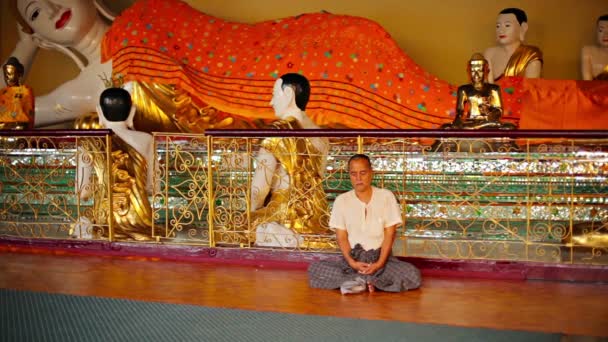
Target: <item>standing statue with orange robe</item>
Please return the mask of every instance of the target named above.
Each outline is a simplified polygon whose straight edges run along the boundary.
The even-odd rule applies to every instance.
[[[29,129],[33,128],[34,122],[34,115],[35,101],[32,89],[26,85],[21,84],[21,79],[24,73],[24,67],[15,57],[11,57],[2,67],[4,78],[7,86],[0,90],[0,129]]]

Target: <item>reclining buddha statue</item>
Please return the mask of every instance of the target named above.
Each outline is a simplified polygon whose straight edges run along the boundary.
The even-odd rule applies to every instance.
[[[315,13],[251,24],[231,22],[205,14],[178,0],[139,0],[115,18],[94,0],[72,0],[69,8],[58,0],[41,1],[39,6],[28,6],[28,0],[12,0],[22,33],[13,54],[29,69],[39,47],[61,51],[73,57],[82,70],[78,76],[37,99],[36,126],[42,126],[74,119],[83,113],[94,112],[95,102],[105,85],[98,78],[108,75],[123,79],[137,106],[135,129],[142,131],[173,131],[202,132],[209,128],[254,127],[261,120],[273,120],[274,114],[267,106],[274,83],[284,73],[299,73],[308,78],[316,94],[309,100],[308,115],[320,127],[411,129],[433,129],[454,119],[457,87],[437,78],[414,62],[379,24],[364,18],[326,13]],[[522,128],[576,129],[608,127],[605,110],[608,105],[608,86],[592,82],[581,85],[575,81],[559,81],[505,76],[499,81],[503,91],[503,119]],[[109,26],[102,16],[114,19]],[[497,63],[494,55],[489,57],[490,64]]]

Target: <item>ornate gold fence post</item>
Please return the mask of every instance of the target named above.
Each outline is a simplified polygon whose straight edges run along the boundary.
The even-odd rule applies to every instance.
[[[573,235],[573,229],[575,209],[575,177],[573,176],[570,181],[570,189],[568,205],[569,212],[568,223],[568,232],[565,232],[566,236],[572,241]],[[572,242],[568,245],[570,246],[566,245],[569,251],[569,263],[572,264],[574,263],[574,245]],[[575,151],[575,140],[570,140],[570,150]],[[574,165],[574,156],[571,152],[569,155],[570,163],[572,165]],[[566,237],[566,242],[568,239]],[[573,173],[575,172],[573,169]],[[562,242],[563,244],[563,237]]]
[[[361,154],[362,152],[363,154],[363,148],[364,140],[362,136],[357,136],[357,153]]]
[[[251,199],[252,177],[253,171],[252,167],[253,161],[251,138],[247,138],[246,143],[247,159],[247,176],[246,207],[247,227],[247,231],[250,232],[252,231],[251,218]],[[251,247],[251,234],[246,234],[248,235],[247,240],[247,247]]]
[[[209,231],[209,243],[210,247],[215,247],[214,225],[215,217],[214,211],[215,211],[214,205],[213,176],[213,161],[212,157],[213,153],[213,136],[206,136],[207,142],[207,162],[208,166],[207,179],[208,221]]]
[[[111,243],[114,239],[114,227],[113,220],[114,222],[113,213],[113,200],[112,187],[114,180],[114,176],[112,172],[111,173],[112,167],[112,142],[111,133],[106,133],[106,163],[107,177],[107,181],[108,203],[109,201],[108,210],[108,239]]]

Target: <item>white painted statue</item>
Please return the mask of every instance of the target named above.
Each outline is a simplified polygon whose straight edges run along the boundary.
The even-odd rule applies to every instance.
[[[597,44],[595,45],[583,47],[582,52],[581,61],[582,75],[584,80],[608,80],[608,15],[601,15],[597,21]]]
[[[503,77],[512,76],[522,76],[528,78],[537,78],[541,77],[543,60],[542,53],[537,47],[524,44],[525,36],[528,29],[528,21],[526,13],[522,10],[518,8],[506,8],[499,13],[496,24],[496,39],[497,45],[489,48],[484,52],[484,56],[489,63],[488,83],[493,83]]]
[[[322,218],[328,209],[324,191],[321,183],[326,165],[329,143],[326,138],[265,138],[256,158],[257,164],[252,180],[251,197],[252,225],[256,232],[256,246],[298,247],[303,241],[300,234],[319,234],[328,230],[322,222]],[[274,127],[280,129],[315,129],[319,128],[304,112],[310,93],[310,86],[306,78],[298,74],[286,74],[277,79],[274,85],[271,104],[279,121],[274,123]]]
[[[148,198],[154,191],[154,142],[152,134],[131,129],[135,110],[129,92],[121,88],[108,88],[102,92],[97,108],[100,125],[110,130],[114,133],[112,137],[111,170],[107,169],[107,161],[103,158],[97,158],[96,155],[104,155],[105,149],[100,149],[94,144],[86,144],[79,148],[79,158],[76,193],[82,199],[86,200],[91,196],[95,196],[97,204],[106,200],[109,196],[103,195],[108,187],[104,177],[98,178],[96,187],[92,183],[91,170],[95,169],[98,175],[105,174],[112,175],[110,187],[112,194],[112,218],[114,222],[114,238],[145,240],[150,240],[151,214],[151,206]],[[84,216],[78,223],[81,237],[92,237],[92,228],[85,226],[90,220]],[[94,218],[97,223],[103,223],[108,220]],[[140,176],[145,174],[145,178]]]

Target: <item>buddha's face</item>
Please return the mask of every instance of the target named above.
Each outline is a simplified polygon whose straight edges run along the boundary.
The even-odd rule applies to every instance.
[[[31,27],[41,38],[50,42],[65,46],[71,46],[79,42],[90,30],[94,24],[97,18],[96,9],[92,0],[18,0],[17,5],[18,12]]]
[[[470,76],[471,82],[476,84],[483,83],[485,79],[485,62],[483,61],[478,60],[475,60],[471,61],[469,66],[470,70]]]
[[[499,45],[509,45],[523,40],[522,28],[514,14],[510,13],[506,14],[499,14],[497,19],[496,26],[496,40]]]
[[[12,65],[5,65],[3,68],[4,77],[5,83],[9,86],[18,86],[19,84],[19,80],[20,76],[17,69]]]
[[[608,48],[608,21],[599,21],[597,27],[597,39],[599,46],[603,47]]]
[[[283,117],[287,112],[291,99],[289,95],[284,90],[282,86],[283,82],[281,78],[278,78],[275,83],[273,89],[273,95],[270,104],[273,108],[275,112],[275,114],[278,118],[283,119]]]

